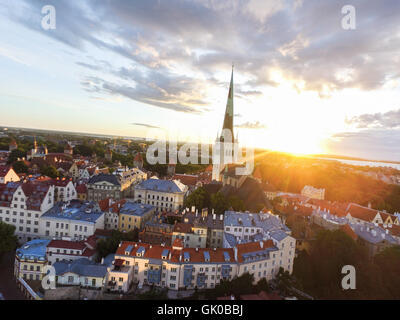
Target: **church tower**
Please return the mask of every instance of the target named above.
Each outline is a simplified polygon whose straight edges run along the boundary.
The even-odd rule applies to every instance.
[[[221,181],[221,173],[225,167],[229,163],[233,163],[234,155],[233,148],[234,144],[233,121],[233,99],[234,95],[233,84],[233,64],[229,89],[224,119],[221,136],[217,137],[214,147],[213,154],[213,166],[212,179],[217,181]],[[215,160],[219,159],[219,161]]]

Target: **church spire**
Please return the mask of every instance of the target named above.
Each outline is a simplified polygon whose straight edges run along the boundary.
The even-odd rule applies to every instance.
[[[233,63],[232,65],[232,70],[230,84],[227,102],[224,120],[223,126],[223,130],[228,128],[231,132],[232,138],[232,140],[234,136],[233,131],[233,98],[234,94],[233,87]]]

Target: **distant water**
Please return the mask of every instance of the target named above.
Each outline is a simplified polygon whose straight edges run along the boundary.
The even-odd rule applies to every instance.
[[[335,158],[325,158],[319,157],[316,159],[327,160],[331,160],[340,162],[345,164],[357,166],[361,166],[380,167],[390,167],[395,169],[400,170],[400,164],[397,163],[381,162],[358,160],[339,159]]]

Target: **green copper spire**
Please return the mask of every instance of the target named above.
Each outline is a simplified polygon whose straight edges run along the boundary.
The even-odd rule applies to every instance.
[[[232,69],[231,78],[228,96],[225,114],[223,126],[223,131],[224,129],[228,129],[230,130],[232,135],[232,139],[234,139],[233,128],[233,98],[234,94],[233,87],[233,66],[232,64]]]

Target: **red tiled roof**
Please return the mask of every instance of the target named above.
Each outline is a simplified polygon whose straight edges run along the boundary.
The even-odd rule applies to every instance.
[[[132,246],[133,248],[129,254],[131,256],[136,256],[136,253],[139,247],[145,247],[144,258],[162,259],[161,254],[166,249],[170,250],[171,256],[168,261],[175,262],[184,262],[184,253],[189,253],[190,258],[189,262],[226,262],[224,252],[228,253],[231,262],[235,262],[234,252],[234,248],[218,248],[214,249],[208,248],[183,248],[181,244],[181,239],[176,239],[172,247],[168,247],[159,245],[153,245],[146,243],[123,241],[118,248],[115,255],[125,255],[125,251],[128,246]],[[261,249],[260,242],[255,242],[237,245],[239,262],[243,262],[242,254],[259,251],[274,246],[272,240],[263,241],[263,247]],[[204,252],[208,252],[210,257],[209,261],[205,260]],[[179,247],[183,249],[172,249],[174,247]]]
[[[238,262],[243,262],[243,258],[242,255],[246,253],[249,253],[263,250],[267,248],[274,247],[273,241],[271,240],[263,240],[263,247],[261,247],[260,242],[252,242],[239,244],[236,246],[238,251]]]
[[[172,246],[173,247],[179,247],[183,248],[183,243],[181,239],[177,238],[176,238],[173,243]]]
[[[78,194],[85,194],[87,193],[87,189],[86,184],[80,184],[76,186],[76,190]]]
[[[176,223],[173,230],[174,232],[187,233],[192,233],[192,224],[186,223]]]
[[[185,185],[191,186],[195,186],[197,184],[198,180],[198,176],[194,175],[180,174],[175,174],[172,178],[172,180],[178,180]]]
[[[80,250],[84,250],[86,247],[85,243],[82,241],[77,241],[57,240],[52,240],[47,246],[47,247],[56,248],[69,249]]]
[[[351,203],[348,208],[347,211],[352,217],[366,221],[370,222],[374,219],[378,212],[378,210],[373,209],[359,205],[354,203]]]
[[[300,205],[296,205],[293,209],[293,211],[296,215],[307,216],[311,216],[313,211],[313,209],[312,207],[308,207]]]
[[[5,177],[10,170],[12,168],[9,166],[0,166],[0,177]]]
[[[104,211],[109,211],[107,210],[111,209],[111,211],[115,213],[119,213],[120,210],[126,202],[126,200],[124,199],[117,201],[114,200],[110,198],[106,198],[106,199],[101,200],[98,202],[101,210]]]

